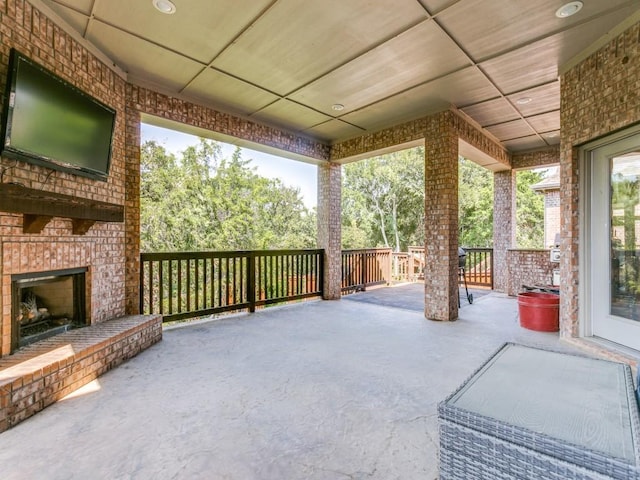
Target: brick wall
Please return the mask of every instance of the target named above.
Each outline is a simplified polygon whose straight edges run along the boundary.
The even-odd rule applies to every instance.
[[[555,245],[555,235],[560,233],[560,190],[549,190],[544,192],[545,205],[544,216],[544,231],[545,247],[550,247]]]
[[[125,164],[125,234],[126,238],[125,249],[125,283],[126,303],[125,308],[127,314],[139,314],[140,280],[140,192],[140,158],[141,130],[139,113],[127,106],[126,111],[126,124],[125,131],[126,141]]]
[[[516,249],[507,251],[508,279],[507,293],[510,295],[516,295],[522,291],[522,285],[532,286],[537,285],[548,285],[552,284],[552,271],[559,265],[550,263],[550,254],[548,250],[531,250]]]
[[[577,337],[579,333],[579,244],[584,237],[580,231],[579,206],[579,189],[580,175],[578,149],[580,145],[640,121],[640,89],[638,83],[640,76],[640,23],[636,23],[622,33],[613,38],[604,46],[584,60],[561,75],[561,155],[560,166],[562,255],[560,266],[561,284],[560,321],[561,335],[565,337]]]
[[[424,277],[425,289],[425,316],[430,319],[443,321],[454,320],[458,317],[458,251],[458,139],[453,120],[454,115],[447,111],[428,118],[427,127],[424,134],[425,142],[425,273]]]
[[[512,153],[511,162],[513,169],[528,169],[541,167],[551,165],[558,165],[560,158],[560,150],[559,145],[527,152]]]
[[[125,81],[28,2],[22,0],[0,1],[0,89],[5,89],[10,48],[14,47],[37,62],[117,111],[111,168],[107,183],[4,158],[0,159],[0,166],[4,172],[2,181],[21,183],[27,187],[123,205],[125,201],[125,140],[124,129]],[[121,223],[97,223],[84,235],[71,235],[71,220],[55,219],[45,227],[41,234],[22,234],[22,216],[0,213],[0,234],[2,293],[2,320],[0,324],[0,356],[10,353],[11,325],[11,274],[78,267],[87,267],[88,313],[93,323],[124,315],[127,303],[125,285],[125,226]]]
[[[501,292],[507,292],[509,283],[509,263],[507,252],[515,246],[515,231],[516,219],[515,196],[516,189],[515,182],[515,172],[511,170],[494,172],[494,198],[493,239],[494,243],[493,264],[493,274],[494,290]]]
[[[503,146],[489,137],[479,128],[471,124],[456,108],[408,122],[392,127],[334,144],[331,148],[331,160],[336,161],[359,156],[381,150],[397,145],[401,145],[424,139],[424,133],[429,127],[430,119],[438,117],[446,113],[452,126],[458,137],[506,166],[510,166],[510,156]]]
[[[332,145],[330,155],[331,160],[337,161],[362,154],[366,154],[397,145],[400,145],[424,139],[424,133],[427,123],[427,118],[425,117],[375,132],[364,135]]]
[[[346,158],[361,153],[421,139],[432,129],[434,119],[448,118],[446,128],[455,133],[442,141],[447,144],[443,152],[434,154],[449,158],[454,142],[461,138],[506,164],[510,162],[507,152],[459,115],[451,111],[420,119],[328,147],[322,143],[225,114],[134,85],[129,85],[86,49],[24,0],[0,1],[0,82],[5,82],[9,48],[13,46],[118,111],[111,174],[106,183],[55,171],[48,177],[50,170],[1,158],[0,165],[6,169],[3,180],[23,183],[27,186],[125,205],[125,224],[97,224],[84,236],[72,236],[70,221],[55,218],[40,235],[23,235],[20,216],[0,214],[0,238],[2,253],[3,310],[0,325],[0,355],[6,354],[10,336],[10,313],[7,300],[8,274],[42,270],[39,251],[44,265],[55,263],[58,268],[90,266],[89,284],[92,321],[96,322],[125,313],[135,313],[137,308],[139,205],[137,190],[139,186],[139,113],[150,114],[322,160]],[[564,336],[577,334],[578,243],[580,238],[578,218],[578,169],[577,146],[640,120],[640,98],[636,81],[640,74],[639,50],[640,26],[636,24],[588,58],[562,75],[561,88],[562,105],[561,186],[563,247],[562,276],[564,288],[561,309]],[[557,148],[514,156],[513,166],[519,168],[556,162]],[[436,173],[443,182],[442,193],[432,184],[430,195],[441,196],[455,174],[445,158],[442,172]],[[447,196],[439,214],[448,219],[450,205]],[[449,236],[445,247],[454,258],[453,239]],[[453,224],[447,223],[446,228],[453,231]],[[441,282],[440,274],[433,281]]]
[[[339,299],[341,295],[342,266],[341,237],[341,164],[327,163],[318,167],[318,206],[317,213],[318,247],[325,249],[324,277],[324,299]]]
[[[322,161],[329,160],[330,147],[326,144],[303,136],[257,123],[215,110],[181,99],[150,90],[140,86],[129,84],[127,88],[127,104],[131,111],[148,114],[212,132],[217,132],[230,137],[271,147],[287,152],[313,159]]]
[[[451,116],[453,127],[458,137],[474,147],[485,153],[498,162],[507,167],[511,167],[511,160],[510,155],[506,149],[502,145],[491,138],[482,130],[478,127],[472,124],[456,109],[451,109]]]

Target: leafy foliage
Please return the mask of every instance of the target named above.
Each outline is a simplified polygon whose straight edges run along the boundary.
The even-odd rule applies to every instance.
[[[364,160],[343,167],[342,214],[342,248],[391,247],[396,251],[405,251],[410,245],[424,245],[424,153],[421,147]],[[493,172],[461,157],[459,163],[459,244],[468,247],[491,247],[493,243]],[[542,248],[544,229],[544,198],[531,190],[530,186],[541,181],[545,172],[527,171],[517,173],[517,230],[518,246],[522,248]]]
[[[469,160],[459,157],[459,202],[458,206],[459,216],[459,245],[467,247],[489,247],[493,245],[493,202],[494,198],[493,179],[493,173],[489,170],[476,164]]]
[[[544,197],[531,189],[531,186],[541,181],[544,177],[546,172],[543,170],[525,170],[517,172],[516,177],[516,244],[518,248],[545,248],[544,241]]]
[[[406,250],[409,245],[424,245],[424,154],[422,148],[414,148],[364,160],[346,165],[343,169],[342,214],[342,248],[391,247],[396,251]]]
[[[220,145],[214,141],[201,139],[199,144],[188,147],[179,158],[154,141],[146,141],[141,148],[141,245],[143,251],[178,251],[310,248],[316,245],[316,213],[305,208],[299,189],[286,186],[280,180],[261,177],[237,149],[229,159],[223,158]],[[406,251],[409,245],[424,245],[424,150],[418,147],[348,164],[343,169],[342,210],[342,248],[392,247],[396,251]],[[461,157],[459,161],[459,244],[469,247],[491,246],[493,239],[493,173]],[[529,188],[543,178],[544,172],[524,171],[517,174],[517,240],[519,248],[543,248],[544,199]]]
[[[186,148],[180,159],[152,140],[145,142],[141,149],[141,250],[151,252],[178,251],[312,248],[316,243],[316,212],[306,210],[299,189],[286,186],[278,179],[268,179],[257,174],[250,160],[243,159],[238,148],[229,160],[222,157],[220,145],[212,140],[200,139],[199,144]]]

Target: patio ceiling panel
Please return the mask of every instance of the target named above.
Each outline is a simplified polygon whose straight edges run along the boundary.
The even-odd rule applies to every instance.
[[[536,133],[527,122],[521,119],[486,127],[486,129],[501,141],[530,136]]]
[[[344,104],[346,113],[376,102],[389,96],[389,92],[399,92],[456,71],[470,65],[470,61],[451,39],[432,21],[425,21],[387,42],[317,80],[288,97],[329,114],[333,103]]]
[[[366,0],[324,0],[320,2],[302,2],[298,0],[280,0],[213,62],[215,67],[281,95],[286,95],[395,36],[427,18],[426,11],[414,0],[380,0],[373,2]]]
[[[93,43],[102,51],[112,58],[118,58],[119,66],[134,78],[160,85],[173,91],[177,91],[199,72],[203,69],[203,65],[197,62],[122,31],[101,23],[94,23],[90,30],[88,38]]]
[[[82,33],[85,32],[91,13],[93,2],[93,0],[87,0],[65,1],[61,1],[58,3],[53,3],[49,4],[53,11],[63,18],[77,31]]]
[[[534,149],[541,148],[548,146],[546,142],[537,135],[534,135],[526,137],[504,141],[503,143],[507,148],[521,151]]]
[[[558,19],[554,12],[568,0],[329,0],[303,2],[299,0],[206,0],[176,1],[177,12],[166,16],[154,9],[150,0],[31,0],[37,8],[50,8],[80,34],[128,74],[128,80],[211,107],[305,134],[330,144],[389,127],[456,106],[482,126],[507,137],[523,134],[523,138],[511,138],[504,145],[513,152],[559,142],[547,133],[558,130],[559,91],[558,68],[640,9],[639,0],[585,0],[582,10],[570,18]],[[330,107],[337,102],[346,108],[336,112]],[[529,103],[519,104],[524,97],[532,97]]]
[[[558,131],[560,128],[560,115],[559,111],[556,111],[547,113],[530,117],[526,119],[529,124],[538,132],[543,132]]]
[[[503,97],[463,107],[461,110],[472,118],[482,126],[497,124],[502,122],[514,120],[519,118],[517,110]]]
[[[635,5],[619,9],[603,16],[576,25],[569,30],[557,33],[553,33],[549,36],[515,48],[505,41],[499,43],[507,52],[495,57],[480,61],[479,66],[501,90],[506,95],[551,82],[556,81],[558,77],[558,67],[562,65],[578,54],[587,46],[594,42],[610,29],[638,10],[637,0]],[[564,2],[556,2],[559,7]],[[601,4],[608,2],[588,2]]]
[[[525,90],[537,86],[557,81],[558,77],[558,68],[559,62],[554,54],[564,45],[560,36],[550,38],[480,64],[479,66],[500,89],[502,93],[506,95]]]
[[[526,45],[556,32],[570,29],[590,18],[594,20],[588,23],[596,24],[602,22],[603,25],[591,25],[594,30],[601,31],[602,26],[607,23],[606,14],[637,2],[637,0],[628,0],[586,1],[580,14],[561,19],[555,16],[555,11],[567,1],[561,0],[462,0],[438,16],[438,20],[453,37],[464,46],[467,52],[477,61],[498,55],[507,50]]]
[[[65,7],[73,9],[79,12],[83,12],[85,15],[89,15],[91,11],[92,7],[96,0],[53,0],[61,7]]]
[[[419,0],[422,5],[433,15],[451,6],[461,0]]]
[[[560,129],[553,131],[545,133],[544,132],[541,136],[543,137],[547,144],[552,145],[556,145],[560,143]]]
[[[457,101],[463,104],[471,104],[480,102],[496,96],[497,92],[495,88],[482,74],[476,67],[469,67],[462,70],[396,95],[354,112],[349,113],[339,118],[370,130],[374,130],[387,126],[390,119],[392,124],[397,124],[418,118],[441,111]]]
[[[357,136],[365,133],[365,130],[356,126],[345,122],[339,119],[333,119],[305,130],[306,133],[317,137],[327,141],[338,137],[347,138]]]
[[[558,80],[553,82],[530,89],[518,92],[507,97],[523,116],[530,116],[551,111],[560,109],[560,84]],[[532,99],[526,103],[518,103],[518,100],[527,100]]]
[[[292,130],[302,130],[316,125],[331,119],[331,117],[304,106],[288,100],[282,99],[262,109],[250,117],[257,120],[282,126]]]
[[[182,93],[186,95],[201,99],[205,102],[218,105],[232,113],[238,113],[245,116],[278,100],[280,97],[247,83],[207,67],[189,83]]]
[[[247,27],[273,1],[269,0],[218,0],[214,2],[206,0],[190,0],[184,8],[178,8],[173,15],[159,15],[151,1],[111,0],[96,0],[92,23],[103,22],[128,32],[134,32],[138,36],[188,57],[207,64],[233,40],[239,31]],[[190,26],[178,35],[166,34],[175,28],[176,23]],[[181,7],[183,3],[175,2]],[[123,44],[122,49],[127,47]]]

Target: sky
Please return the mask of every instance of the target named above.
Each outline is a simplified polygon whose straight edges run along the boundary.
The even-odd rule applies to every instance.
[[[257,173],[262,176],[270,178],[278,178],[287,186],[299,188],[304,203],[307,208],[314,208],[317,204],[317,167],[311,164],[279,157],[249,149],[242,148],[242,158],[246,160],[251,159],[250,166],[256,167]],[[143,123],[141,127],[142,142],[149,140],[154,140],[168,151],[178,155],[188,147],[198,143],[198,137],[180,132]],[[230,144],[219,142],[222,146],[223,156],[230,157],[236,147]]]

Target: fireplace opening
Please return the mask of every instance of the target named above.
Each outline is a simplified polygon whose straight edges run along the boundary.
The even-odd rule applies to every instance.
[[[71,329],[87,326],[85,291],[85,275],[87,268],[72,269],[12,275],[12,352],[31,343],[62,333]]]

